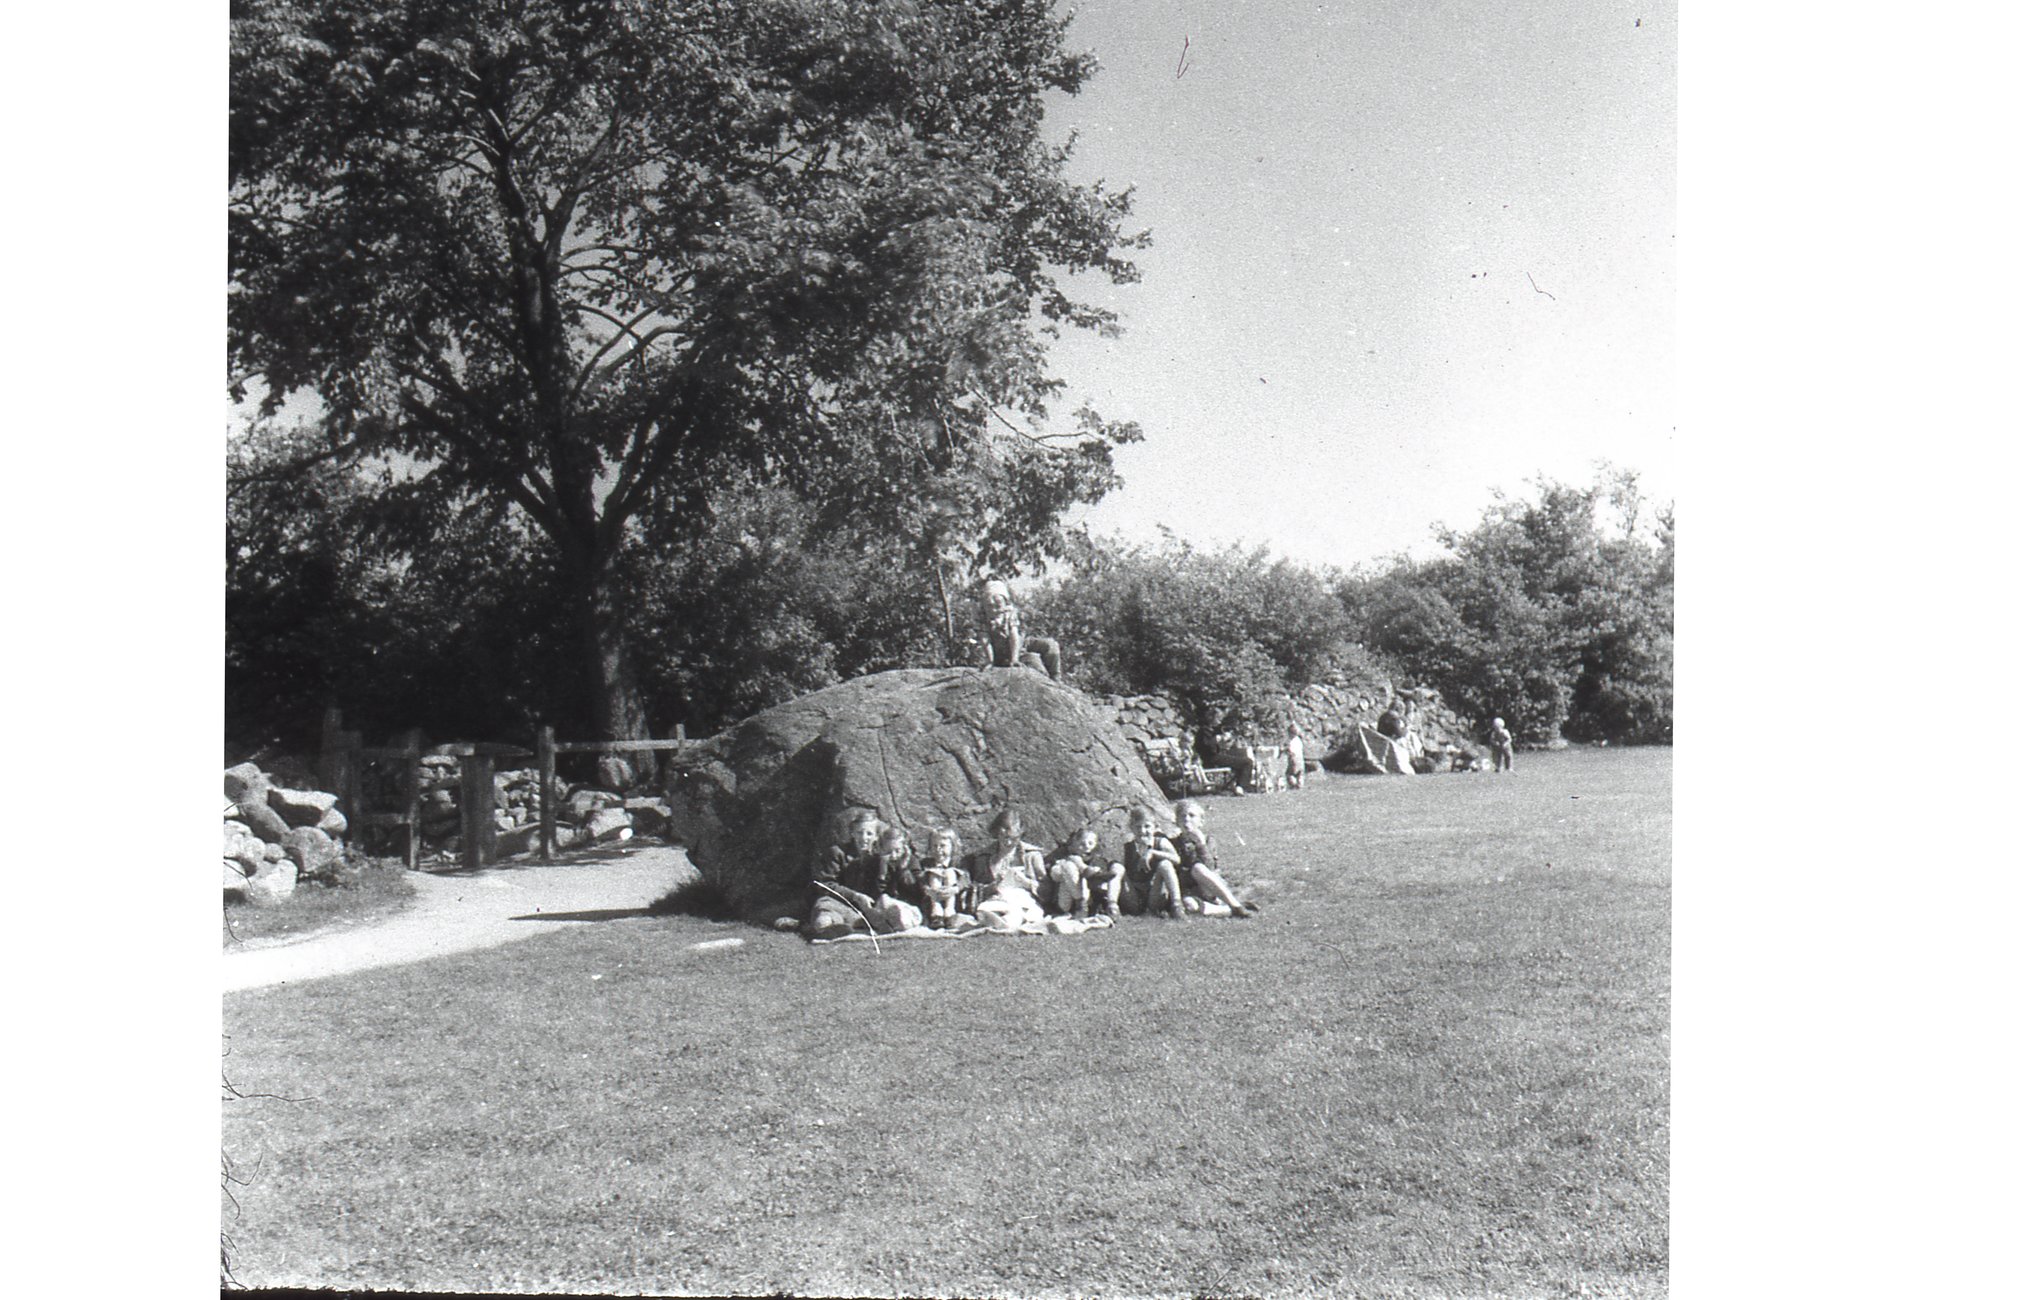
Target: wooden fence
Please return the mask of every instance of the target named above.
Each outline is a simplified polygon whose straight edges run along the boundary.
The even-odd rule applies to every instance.
[[[496,860],[497,829],[494,818],[494,776],[500,759],[535,759],[539,770],[539,845],[541,862],[551,861],[555,848],[556,814],[554,794],[557,756],[675,751],[692,744],[681,724],[669,740],[558,742],[551,726],[540,727],[532,750],[508,744],[484,742],[458,742],[421,749],[417,735],[409,733],[403,746],[365,747],[360,732],[344,730],[340,710],[332,707],[325,712],[319,774],[327,790],[337,794],[353,827],[404,831],[404,861],[409,871],[418,868],[421,818],[421,759],[431,756],[453,756],[460,760],[458,807],[462,831],[462,864],[468,868]],[[364,769],[371,763],[394,764],[399,774],[397,808],[378,809],[368,806],[364,792]]]
[[[633,752],[653,752],[676,751],[694,742],[686,737],[684,724],[675,726],[675,737],[669,740],[557,742],[552,726],[541,726],[535,740],[539,769],[540,851],[541,862],[551,862],[553,853],[556,823],[553,794],[557,756],[564,754],[610,755]]]

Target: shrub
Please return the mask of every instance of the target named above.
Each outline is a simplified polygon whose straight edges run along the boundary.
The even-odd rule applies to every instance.
[[[1086,689],[1123,694],[1167,694],[1204,733],[1268,724],[1271,698],[1321,678],[1345,645],[1346,619],[1327,576],[1259,549],[1239,546],[1203,552],[1166,534],[1158,547],[1127,546],[1117,542],[1087,542],[1064,575],[1038,589],[1026,600],[1026,627],[1065,641],[1068,676]]]

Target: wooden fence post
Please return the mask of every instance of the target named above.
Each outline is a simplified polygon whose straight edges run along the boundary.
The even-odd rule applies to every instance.
[[[543,725],[538,729],[536,745],[540,773],[539,784],[539,804],[541,861],[551,862],[555,847],[555,816],[553,793],[556,767],[555,732],[551,725]]]
[[[361,794],[363,773],[362,732],[343,730],[341,709],[331,706],[325,710],[318,773],[323,789],[336,794],[345,817],[361,823],[363,811]]]
[[[324,789],[341,794],[345,754],[341,711],[336,705],[325,708],[322,724],[321,748],[318,772]],[[346,808],[346,815],[354,814],[355,810]]]
[[[494,854],[490,852],[495,833],[493,817],[493,758],[485,754],[466,754],[461,757],[461,800],[464,867],[479,868]]]
[[[421,753],[418,735],[410,732],[407,736],[403,747],[401,792],[405,803],[407,840],[405,850],[406,867],[410,871],[417,871],[420,845],[421,789],[420,762]]]

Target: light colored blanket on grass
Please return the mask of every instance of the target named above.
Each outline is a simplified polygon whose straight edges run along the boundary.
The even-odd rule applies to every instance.
[[[1060,916],[1019,927],[1005,928],[976,925],[958,930],[934,930],[923,926],[874,935],[864,932],[855,932],[836,937],[811,939],[816,944],[920,939],[931,940],[961,940],[983,935],[1073,935],[1110,928],[1114,923],[1106,916],[1093,916],[1082,922]]]

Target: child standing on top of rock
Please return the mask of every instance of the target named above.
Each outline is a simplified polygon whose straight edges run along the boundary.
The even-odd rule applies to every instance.
[[[1154,814],[1148,807],[1138,807],[1129,814],[1130,835],[1124,845],[1122,895],[1122,906],[1133,915],[1147,913],[1181,921],[1186,919],[1177,870],[1182,860],[1171,840],[1160,831]]]
[[[996,667],[1020,667],[1029,659],[1055,681],[1062,678],[1062,654],[1057,641],[1044,637],[1025,638],[1020,621],[1020,615],[1005,583],[997,580],[988,582],[984,589],[984,610],[987,621],[986,633],[991,664]]]
[[[1180,829],[1176,846],[1193,891],[1202,900],[1223,904],[1234,917],[1248,918],[1259,914],[1257,908],[1240,900],[1219,872],[1215,847],[1204,829],[1204,807],[1196,801],[1187,799],[1175,805]]]

